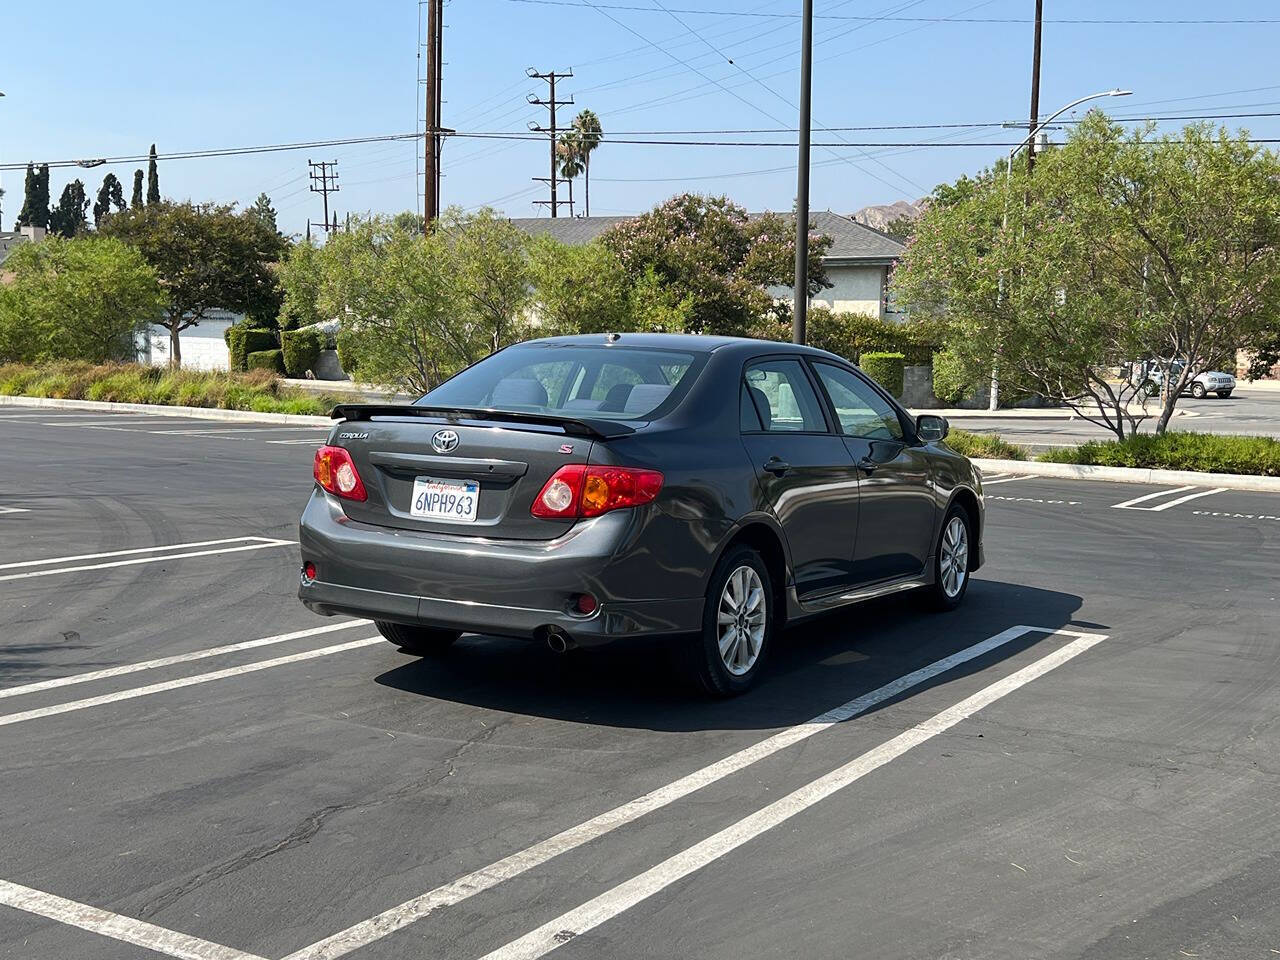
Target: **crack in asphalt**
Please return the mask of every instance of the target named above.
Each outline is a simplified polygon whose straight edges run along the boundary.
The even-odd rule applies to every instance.
[[[149,919],[209,883],[221,879],[287,850],[307,843],[314,838],[331,818],[347,811],[378,808],[431,788],[455,775],[458,761],[474,748],[483,745],[512,720],[504,716],[473,737],[460,743],[456,749],[431,767],[424,776],[403,785],[392,792],[371,800],[327,805],[307,815],[284,836],[249,849],[197,873],[185,881],[144,904],[137,912],[137,917]]]

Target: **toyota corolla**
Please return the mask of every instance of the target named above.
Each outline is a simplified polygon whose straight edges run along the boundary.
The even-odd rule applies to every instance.
[[[558,652],[622,640],[673,640],[696,680],[712,695],[738,694],[754,684],[785,625],[865,599],[908,590],[936,609],[951,610],[964,599],[970,575],[981,563],[984,516],[980,474],[968,460],[945,446],[947,423],[937,416],[912,417],[856,366],[818,349],[766,341],[659,334],[613,334],[536,340],[504,349],[456,375],[411,405],[340,405],[332,413],[339,421],[314,459],[315,488],[301,520],[301,600],[317,614],[371,617],[385,638],[415,655],[437,655],[465,632],[534,639]]]

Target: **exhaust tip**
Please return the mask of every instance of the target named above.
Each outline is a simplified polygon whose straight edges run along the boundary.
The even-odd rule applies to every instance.
[[[557,627],[549,626],[545,630],[543,639],[548,649],[557,654],[566,654],[574,645],[572,639]]]

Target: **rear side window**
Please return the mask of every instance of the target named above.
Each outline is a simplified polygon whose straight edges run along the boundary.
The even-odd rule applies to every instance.
[[[827,428],[820,404],[801,363],[797,360],[776,359],[759,361],[749,365],[745,372],[745,388],[764,430],[771,432],[826,432]]]
[[[688,353],[635,347],[567,345],[515,348],[499,352],[465,370],[428,393],[417,402],[426,406],[469,407],[543,414],[644,420],[671,397],[684,392],[700,367],[702,358]]]
[[[813,365],[834,407],[841,432],[845,435],[867,439],[902,440],[904,435],[902,425],[894,408],[874,390],[850,371],[827,363],[818,362]]]

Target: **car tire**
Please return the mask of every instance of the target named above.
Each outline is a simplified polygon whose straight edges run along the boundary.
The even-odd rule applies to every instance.
[[[1152,380],[1147,380],[1142,384],[1140,389],[1143,394],[1148,397],[1155,397],[1159,391],[1159,386]]]
[[[1190,389],[1191,396],[1196,399],[1201,399],[1205,398],[1207,391],[1204,385],[1197,382],[1198,383],[1193,383]]]
[[[460,636],[460,632],[381,621],[376,621],[375,626],[383,637],[407,652],[419,656],[435,656],[447,651]]]
[[[1219,398],[1224,399],[1230,398],[1233,391],[1227,390],[1225,391],[1219,391],[1217,394]]]
[[[933,561],[934,582],[927,588],[931,604],[937,611],[948,611],[956,609],[964,599],[969,583],[973,552],[975,546],[972,520],[967,510],[957,503],[953,503],[945,517],[940,531]]]
[[[744,545],[732,548],[721,558],[710,579],[705,602],[701,634],[683,644],[689,673],[705,692],[716,697],[731,697],[745,692],[756,683],[763,670],[771,644],[776,623],[775,596],[769,571],[758,551]],[[722,613],[734,620],[722,622]]]

